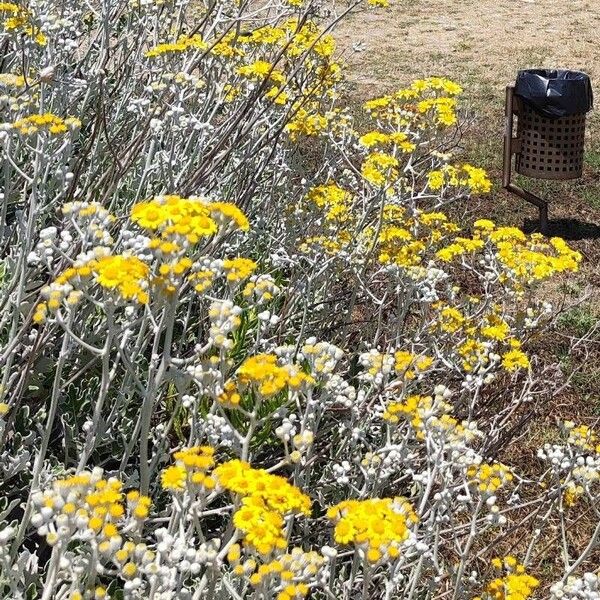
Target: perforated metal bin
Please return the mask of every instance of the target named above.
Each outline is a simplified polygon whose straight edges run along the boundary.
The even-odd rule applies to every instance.
[[[580,71],[534,69],[519,72],[516,85],[506,86],[506,123],[504,140],[503,188],[538,207],[540,218],[540,230],[548,233],[548,201],[518,186],[512,180],[514,155],[514,171],[529,178],[547,180],[570,180],[582,177],[583,166],[586,114],[593,106],[593,94],[589,77]],[[515,117],[516,121],[516,137],[513,137]]]
[[[539,114],[527,103],[520,100],[517,104],[517,148],[515,166],[516,172],[522,175],[538,179],[561,180],[575,179],[582,176],[586,119],[586,113],[556,118],[548,118]]]

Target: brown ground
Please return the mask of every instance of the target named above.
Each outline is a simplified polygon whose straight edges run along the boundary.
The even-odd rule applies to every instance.
[[[371,95],[374,90],[388,90],[421,76],[440,75],[456,79],[464,85],[468,96],[475,100],[489,100],[498,96],[504,85],[512,80],[517,69],[542,65],[583,69],[594,78],[600,78],[600,53],[598,31],[600,27],[600,2],[594,0],[392,0],[391,8],[365,11],[355,14],[341,24],[336,36],[342,46],[348,49],[357,44],[364,44],[364,51],[346,53],[346,60],[350,69],[350,80],[356,84],[360,95]]]

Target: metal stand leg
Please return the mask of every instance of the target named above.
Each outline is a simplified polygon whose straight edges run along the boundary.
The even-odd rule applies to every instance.
[[[516,195],[539,208],[539,215],[540,231],[547,234],[549,225],[548,220],[548,203],[544,200],[512,183],[512,156],[518,152],[519,139],[513,137],[514,114],[518,114],[515,107],[514,90],[514,86],[509,85],[506,89],[506,99],[505,112],[506,122],[504,140],[503,181],[503,188]]]
[[[548,211],[548,204],[544,202],[544,206],[541,206],[539,210],[540,218],[540,231],[545,234],[549,234]]]

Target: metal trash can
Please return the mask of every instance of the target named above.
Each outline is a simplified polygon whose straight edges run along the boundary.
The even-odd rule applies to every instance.
[[[518,113],[517,134],[519,141],[519,150],[516,156],[515,171],[522,175],[539,179],[566,180],[582,177],[586,118],[586,113],[553,119],[540,115],[528,104],[523,102]]]
[[[590,79],[586,74],[578,71],[534,69],[519,71],[513,94],[518,98],[517,111],[517,136],[519,143],[515,167],[516,172],[533,178],[563,180],[578,178],[582,176],[586,115],[594,103]]]
[[[519,71],[516,83],[506,88],[506,123],[504,153],[503,186],[507,190],[537,206],[540,211],[540,223],[542,231],[548,230],[548,205],[546,201],[512,183],[512,156],[515,156],[514,170],[519,174],[536,179],[555,180],[568,180],[582,177],[583,165],[586,115],[593,105],[593,94],[589,77],[581,71],[534,69]],[[513,124],[517,116],[517,136],[513,138]]]

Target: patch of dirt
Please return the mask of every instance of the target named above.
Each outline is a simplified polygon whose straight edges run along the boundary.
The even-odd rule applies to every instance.
[[[447,0],[392,0],[389,9],[365,10],[355,13],[340,24],[336,31],[336,38],[344,51],[344,57],[349,69],[349,80],[356,85],[358,94],[365,97],[395,88],[419,77],[437,75],[453,78],[465,85],[466,96],[474,98],[502,92],[506,84],[513,80],[517,69],[543,66],[585,70],[593,79],[600,78],[600,55],[597,32],[600,27],[600,3],[594,0]]]

